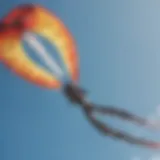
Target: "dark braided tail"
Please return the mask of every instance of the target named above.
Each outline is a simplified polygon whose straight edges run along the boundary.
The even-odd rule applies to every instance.
[[[159,143],[141,138],[135,137],[126,133],[125,132],[116,130],[109,127],[107,125],[100,121],[95,118],[93,114],[94,112],[97,113],[112,115],[114,115],[126,120],[132,121],[137,123],[141,125],[148,125],[148,121],[144,119],[131,114],[126,111],[125,111],[118,109],[110,107],[97,107],[96,105],[88,103],[83,106],[84,111],[89,121],[101,132],[105,135],[120,139],[132,144],[146,146],[144,147],[155,148],[160,148],[160,143]]]

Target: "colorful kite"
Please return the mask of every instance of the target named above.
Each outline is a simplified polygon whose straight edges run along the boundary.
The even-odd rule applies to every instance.
[[[62,88],[64,94],[73,104],[77,104],[83,109],[84,113],[88,119],[99,131],[105,135],[117,138],[122,139],[127,142],[133,144],[141,145],[146,147],[155,148],[160,148],[160,143],[150,141],[136,137],[127,134],[122,131],[115,130],[109,127],[102,122],[95,118],[94,112],[102,114],[107,114],[113,116],[117,116],[123,119],[130,121],[135,122],[140,125],[154,127],[154,125],[147,120],[131,114],[129,112],[110,106],[102,106],[91,103],[86,99],[86,91],[80,88],[77,83],[79,78],[79,73],[78,56],[76,48],[75,43],[71,35],[60,19],[46,9],[38,5],[28,4],[24,4],[26,5],[21,5],[12,10],[12,11],[1,20],[0,25],[0,42],[1,46],[0,51],[0,60],[19,76],[35,84],[49,89],[58,89]],[[53,45],[57,47],[58,52],[62,58],[65,65],[72,81],[65,83],[61,80],[61,76],[63,76],[63,72],[61,70],[48,54],[47,56],[45,49],[36,41],[36,39],[29,33],[32,32],[42,36],[49,40]],[[21,43],[23,37],[25,38],[32,47],[35,47],[38,52],[39,56],[43,59],[46,64],[55,71],[55,75],[34,62],[25,52]]]
[[[29,4],[27,5],[23,5],[19,6],[11,11],[8,15],[3,18],[0,25],[0,36],[1,52],[0,59],[15,72],[22,77],[31,82],[39,85],[43,87],[52,88],[59,88],[62,84],[57,78],[57,77],[47,71],[33,61],[25,52],[21,43],[22,37],[30,39],[30,43],[35,43],[34,39],[29,32],[35,33],[49,40],[53,45],[57,47],[58,52],[62,58],[65,65],[73,81],[77,82],[78,78],[78,66],[77,53],[74,41],[72,37],[69,32],[60,20],[56,16],[40,6],[36,5]]]

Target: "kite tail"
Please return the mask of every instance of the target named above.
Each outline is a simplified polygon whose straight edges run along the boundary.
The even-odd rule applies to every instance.
[[[89,122],[102,133],[107,136],[112,136],[110,137],[115,138],[123,140],[131,144],[140,145],[149,148],[158,149],[160,148],[160,144],[158,141],[158,143],[151,140],[148,140],[131,135],[122,131],[116,130],[107,126],[107,125],[102,122],[98,120],[94,117],[93,112],[97,112],[105,114],[117,115],[121,117],[121,115],[124,119],[133,120],[137,120],[135,121],[141,124],[145,124],[146,123],[145,120],[141,119],[136,119],[138,118],[132,115],[127,112],[121,111],[117,109],[107,108],[100,108],[96,107],[92,104],[86,104],[83,108],[87,118],[88,118]]]
[[[96,107],[98,106],[94,104],[90,104],[92,105],[92,111],[96,113],[105,114],[107,114],[111,116],[116,116],[122,119],[133,122],[139,125],[147,127],[154,129],[156,129],[160,126],[158,124],[154,123],[153,123],[150,121],[144,118],[142,118],[133,114],[132,114],[129,112],[125,110],[116,108],[111,106],[102,106]]]

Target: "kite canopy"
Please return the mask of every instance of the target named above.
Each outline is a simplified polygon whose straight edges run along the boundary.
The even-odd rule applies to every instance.
[[[0,40],[1,48],[0,53],[1,51],[0,57],[1,61],[9,67],[13,71],[23,78],[35,84],[46,88],[55,89],[61,87],[62,83],[57,76],[53,74],[46,70],[35,62],[26,54],[22,44],[22,39],[26,34],[26,32],[32,32],[37,34],[47,39],[50,43],[54,45],[58,51],[58,53],[62,59],[69,74],[72,81],[77,82],[79,77],[79,73],[78,58],[75,43],[71,35],[60,19],[46,9],[38,5],[27,4],[21,5],[15,8],[9,13],[1,20],[0,31]],[[30,43],[34,46],[34,39],[30,38]],[[38,51],[41,52],[42,49]]]

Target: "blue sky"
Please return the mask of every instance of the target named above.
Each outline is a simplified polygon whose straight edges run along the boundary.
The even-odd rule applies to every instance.
[[[71,0],[35,0],[31,1],[21,0],[5,0],[0,3],[1,8],[0,13],[0,17],[18,4],[32,2],[40,4],[54,12],[58,17],[62,19],[73,35],[76,41],[80,60],[80,85],[87,89],[89,94],[89,98],[97,103],[106,104],[113,104],[129,110],[142,116],[154,115],[157,107],[160,103],[160,74],[159,70],[160,66],[160,23],[159,19],[160,11],[160,2],[155,0],[120,0],[83,0],[79,1]],[[0,79],[0,104],[1,122],[0,143],[0,159],[9,160],[49,160],[53,159],[60,160],[104,160],[108,159],[113,160],[133,160],[134,157],[141,157],[141,160],[147,160],[153,155],[158,153],[126,144],[120,141],[116,141],[102,136],[87,122],[80,109],[73,106],[65,99],[61,92],[52,90],[42,89],[29,83],[18,77],[0,63],[0,70],[1,74]],[[109,119],[110,124],[116,127],[124,129],[131,133],[152,138],[160,139],[160,135],[138,129],[137,127]]]

